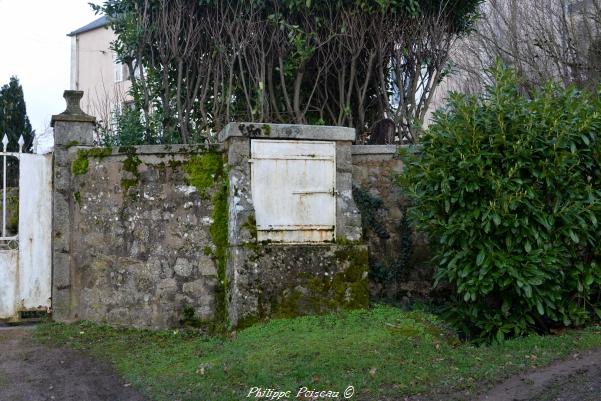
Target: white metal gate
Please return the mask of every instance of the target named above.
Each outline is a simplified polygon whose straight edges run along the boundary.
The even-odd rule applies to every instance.
[[[6,152],[8,140],[5,134],[2,143],[3,182],[2,193],[2,234],[0,238],[0,320],[18,320],[22,312],[37,311],[48,311],[51,306],[51,248],[52,188],[52,155],[36,155],[22,152],[23,138],[19,139],[19,152]],[[7,161],[10,158],[18,161],[19,167],[18,192],[18,211],[10,209],[16,205],[8,201],[9,188],[7,188]],[[18,213],[18,233],[9,233],[7,226],[7,221],[11,213]]]
[[[257,140],[251,140],[251,188],[256,217],[258,241],[291,242],[323,242],[335,240],[336,204],[336,160],[335,142],[300,141],[294,140]]]

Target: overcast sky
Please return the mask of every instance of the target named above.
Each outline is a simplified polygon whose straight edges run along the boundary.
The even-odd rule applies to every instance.
[[[28,115],[34,129],[40,133],[49,123],[51,115],[64,111],[66,105],[61,95],[65,89],[69,89],[70,75],[70,39],[66,34],[98,18],[91,9],[86,0],[0,0],[0,86],[8,83],[11,76],[17,76],[23,87]],[[101,4],[102,0],[92,1]]]

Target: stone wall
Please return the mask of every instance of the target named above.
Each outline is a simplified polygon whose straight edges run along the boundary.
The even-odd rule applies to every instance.
[[[432,270],[428,262],[430,257],[425,237],[416,233],[413,225],[409,219],[403,217],[409,204],[396,181],[403,171],[403,163],[399,156],[401,150],[395,145],[354,145],[352,151],[354,198],[362,213],[364,233],[364,241],[369,245],[370,283],[370,293],[371,297],[423,298],[428,296],[432,282]]]
[[[249,243],[245,246],[231,247],[230,279],[237,275],[230,288],[230,319],[238,327],[246,327],[258,321],[274,318],[283,318],[311,314],[320,314],[342,309],[355,309],[367,307],[369,303],[368,278],[368,258],[367,247],[354,244],[345,245],[333,244],[257,244]]]
[[[179,145],[175,146],[144,146],[113,149],[72,146],[67,149],[65,157],[71,168],[68,205],[70,212],[69,241],[70,291],[69,318],[90,320],[117,325],[148,327],[171,327],[180,325],[184,319],[207,323],[216,320],[218,276],[216,266],[216,249],[211,237],[215,205],[213,197],[219,186],[214,184],[214,176],[194,177],[195,172],[203,171],[214,174],[213,167],[204,165],[203,157],[220,158],[222,154]]]

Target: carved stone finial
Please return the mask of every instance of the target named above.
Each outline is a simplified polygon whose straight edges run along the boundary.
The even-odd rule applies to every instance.
[[[80,102],[84,93],[83,91],[69,90],[65,90],[63,96],[67,104],[66,110],[60,114],[52,116],[51,125],[53,128],[56,121],[71,122],[86,122],[95,123],[95,117],[88,115],[81,109]]]
[[[65,90],[63,96],[67,104],[67,108],[63,114],[70,114],[74,115],[81,114],[86,115],[83,111],[80,106],[80,102],[83,96],[84,92],[82,91],[69,90]]]

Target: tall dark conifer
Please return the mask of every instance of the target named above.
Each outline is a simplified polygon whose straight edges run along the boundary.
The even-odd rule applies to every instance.
[[[0,88],[0,140],[6,134],[9,140],[8,151],[18,151],[18,139],[22,134],[25,142],[23,150],[31,153],[33,140],[35,133],[32,129],[26,110],[26,106],[22,87],[17,77],[10,77],[10,82]]]

